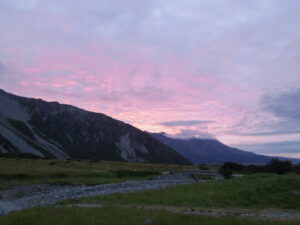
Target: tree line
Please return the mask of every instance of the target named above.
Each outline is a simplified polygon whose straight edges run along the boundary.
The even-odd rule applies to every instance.
[[[249,174],[254,173],[268,173],[285,174],[294,172],[295,173],[300,174],[300,163],[298,164],[293,165],[291,161],[287,160],[272,159],[270,162],[264,165],[245,165],[233,162],[226,162],[220,167],[219,171],[225,178],[229,178],[235,173]]]

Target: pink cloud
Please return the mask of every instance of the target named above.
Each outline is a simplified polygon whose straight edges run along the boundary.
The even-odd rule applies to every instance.
[[[197,132],[210,133],[229,144],[246,140],[254,140],[254,137],[241,137],[239,133],[263,129],[262,123],[272,123],[274,118],[261,110],[258,104],[261,95],[296,87],[299,82],[299,45],[298,41],[299,13],[299,3],[279,3],[270,1],[266,3],[257,0],[254,4],[244,3],[216,1],[201,2],[192,0],[188,5],[176,0],[171,4],[164,1],[129,1],[125,4],[118,0],[81,2],[64,1],[59,3],[33,1],[29,4],[11,0],[0,2],[0,21],[6,21],[0,24],[0,62],[6,69],[0,72],[1,88],[26,96],[42,98],[75,105],[93,111],[102,112],[130,123],[142,129],[158,132],[163,131],[172,134],[180,133],[184,129]],[[212,120],[217,122],[206,126],[164,127],[159,123],[180,120]]]

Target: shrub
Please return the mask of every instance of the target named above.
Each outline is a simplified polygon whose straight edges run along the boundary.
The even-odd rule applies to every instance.
[[[242,171],[244,168],[245,167],[241,164],[240,164],[233,162],[226,162],[221,166],[224,168],[229,169],[235,171]]]
[[[228,179],[232,178],[233,170],[229,168],[224,167],[222,166],[219,171],[220,174],[227,179]]]
[[[296,174],[300,174],[300,163],[299,163],[295,165],[293,169],[293,170]]]
[[[246,167],[246,172],[249,173],[264,173],[268,172],[266,165],[249,165],[247,166]]]
[[[283,161],[278,159],[272,159],[267,165],[269,172],[274,173],[281,174],[285,174],[293,171],[293,167],[291,161],[285,160],[287,161]]]

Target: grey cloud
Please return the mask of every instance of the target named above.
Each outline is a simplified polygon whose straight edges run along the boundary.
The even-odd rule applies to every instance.
[[[167,127],[182,126],[188,126],[201,125],[205,125],[209,124],[214,123],[214,121],[208,120],[179,120],[175,121],[168,121],[160,123],[160,125],[167,126]]]
[[[272,142],[256,143],[243,143],[238,145],[241,146],[254,146],[252,147],[259,146],[268,146],[272,147],[279,146],[300,146],[300,141],[283,141],[279,142]],[[299,151],[300,153],[300,148]]]
[[[300,89],[297,89],[289,91],[279,94],[281,95],[275,96],[264,96],[261,101],[261,103],[263,107],[263,109],[274,114],[275,115],[280,118],[286,118],[300,120]]]
[[[276,153],[280,154],[280,153],[284,154],[285,153],[290,153],[299,154],[300,152],[300,141],[285,141],[281,142],[276,142],[256,143],[248,143],[235,145],[234,147],[240,148],[241,149],[253,151],[259,153],[265,154]]]
[[[267,124],[257,124],[255,129],[254,130],[250,128],[250,130],[234,130],[230,131],[236,135],[243,136],[271,136],[275,135],[296,134],[300,134],[300,122],[295,121],[286,119],[284,119],[279,121],[266,123]]]
[[[196,137],[196,138],[207,139],[215,139],[215,137],[211,134],[210,133],[197,130],[193,129],[182,129],[178,134],[177,132],[174,136],[173,134],[172,137],[177,138],[181,138],[186,139]]]
[[[170,98],[170,94],[164,89],[159,87],[147,85],[146,86],[138,88],[133,87],[130,89],[126,90],[123,94],[126,94],[131,95],[135,97],[144,99],[161,101],[163,99],[168,99]]]
[[[300,89],[294,89],[292,90],[283,92],[278,94],[274,96],[270,95],[265,95],[261,97],[259,104],[262,111],[261,116],[265,118],[260,121],[254,122],[256,118],[250,116],[250,120],[244,119],[241,123],[237,125],[232,127],[228,133],[231,134],[241,136],[274,136],[296,134],[300,134]]]
[[[299,15],[300,1],[289,0],[285,1],[262,1],[258,0],[248,1],[233,0],[229,1],[212,0],[208,1],[191,0],[187,3],[180,0],[106,0],[74,1],[60,0],[46,1],[30,0],[26,1],[14,0],[0,0],[0,21],[6,21],[0,24],[2,46],[0,56],[7,62],[16,62],[16,65],[5,64],[3,80],[0,67],[1,86],[4,88],[19,85],[19,90],[30,91],[32,96],[38,95],[37,89],[20,87],[21,81],[32,81],[40,77],[65,76],[60,73],[75,74],[78,70],[67,67],[64,72],[51,68],[36,75],[36,78],[30,78],[28,74],[16,73],[25,66],[36,67],[54,59],[62,64],[74,60],[74,56],[66,53],[77,53],[95,59],[90,62],[82,61],[82,69],[97,75],[98,81],[106,82],[106,73],[118,82],[113,82],[111,91],[106,87],[90,93],[83,93],[81,87],[92,85],[87,83],[72,90],[72,94],[53,92],[47,95],[60,99],[68,98],[79,105],[79,99],[84,99],[81,104],[90,101],[94,104],[101,102],[101,109],[111,101],[118,103],[118,109],[132,105],[154,107],[164,103],[169,110],[179,110],[184,119],[181,109],[170,106],[179,95],[185,100],[178,99],[179,104],[189,103],[193,106],[200,106],[190,109],[196,111],[219,112],[233,119],[240,118],[228,112],[235,105],[242,105],[240,113],[257,103],[244,101],[267,88],[275,90],[278,88],[296,86],[299,82]],[[299,133],[299,124],[290,121],[299,120],[297,104],[291,107],[296,102],[295,95],[289,94],[288,100],[268,96],[263,104],[265,109],[284,120],[267,124],[253,123],[260,115],[253,113],[250,122],[233,130],[237,135],[260,136]],[[165,126],[173,127],[196,126],[210,124],[197,121],[166,121]],[[208,135],[199,131],[186,129],[177,134],[184,137]],[[156,71],[164,79],[156,79],[153,69],[144,68],[145,64],[164,65]],[[132,67],[136,68],[139,64],[143,68],[134,75],[127,75],[126,68]],[[224,111],[218,110],[211,106],[211,102],[224,106]],[[214,134],[220,131],[224,132],[222,126],[229,126],[225,119]],[[112,62],[121,65],[117,73],[110,70],[115,66]],[[198,77],[209,78],[207,82],[198,81]],[[16,56],[7,49],[18,49]],[[240,95],[230,90],[244,90]],[[136,83],[128,88],[128,84],[136,80]],[[282,100],[288,107],[280,107]],[[76,93],[85,96],[80,98]],[[50,56],[42,60],[46,54]],[[184,87],[176,87],[182,83]],[[138,78],[132,80],[128,77]]]
[[[101,99],[101,100],[111,102],[117,101],[121,99],[121,97],[120,95],[116,93],[106,92],[94,94],[92,94],[89,96],[84,95],[83,93],[71,92],[70,93],[62,91],[56,90],[44,89],[40,92],[48,94],[52,96],[59,97],[66,97],[74,99],[82,99],[88,101],[93,101]]]
[[[2,62],[0,60],[0,77],[2,77],[5,72],[6,69],[5,68]]]
[[[242,136],[271,136],[278,135],[295,134],[300,134],[300,129],[294,130],[287,130],[279,129],[281,130],[269,131],[262,131],[250,133],[234,133],[235,135]]]
[[[139,87],[133,87],[122,90],[104,90],[100,91],[100,90],[97,91],[102,93],[97,94],[97,98],[98,97],[103,100],[108,101],[125,101],[127,95],[128,96],[132,96],[135,100],[139,100],[144,101],[144,100],[151,101],[160,101],[171,98],[167,91],[158,87],[147,85],[149,86]]]
[[[100,99],[105,101],[112,102],[120,101],[122,98],[120,94],[114,93],[100,93],[99,95],[98,93],[96,97]]]

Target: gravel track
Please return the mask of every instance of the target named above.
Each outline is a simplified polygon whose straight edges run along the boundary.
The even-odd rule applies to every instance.
[[[70,199],[93,196],[100,195],[106,195],[116,193],[125,193],[142,191],[166,188],[166,187],[183,184],[194,183],[195,181],[189,174],[185,174],[171,174],[158,177],[154,180],[132,181],[91,186],[67,185],[69,186],[51,185],[43,184],[39,185],[23,186],[10,190],[0,192],[0,215],[4,215],[10,212],[38,206],[42,206],[53,205],[58,202],[66,199]]]
[[[239,208],[232,209],[216,208],[211,209],[190,207],[177,207],[158,205],[141,205],[133,204],[135,205],[117,204],[113,204],[112,206],[127,208],[135,208],[141,210],[162,210],[177,214],[205,216],[220,217],[224,216],[231,217],[229,216],[240,217],[263,218],[268,219],[283,220],[300,219],[300,212],[295,211],[285,211],[272,209],[262,210],[239,209]],[[72,207],[93,208],[101,208],[107,206],[104,204],[82,203],[77,204],[61,205],[57,205],[57,207]]]

